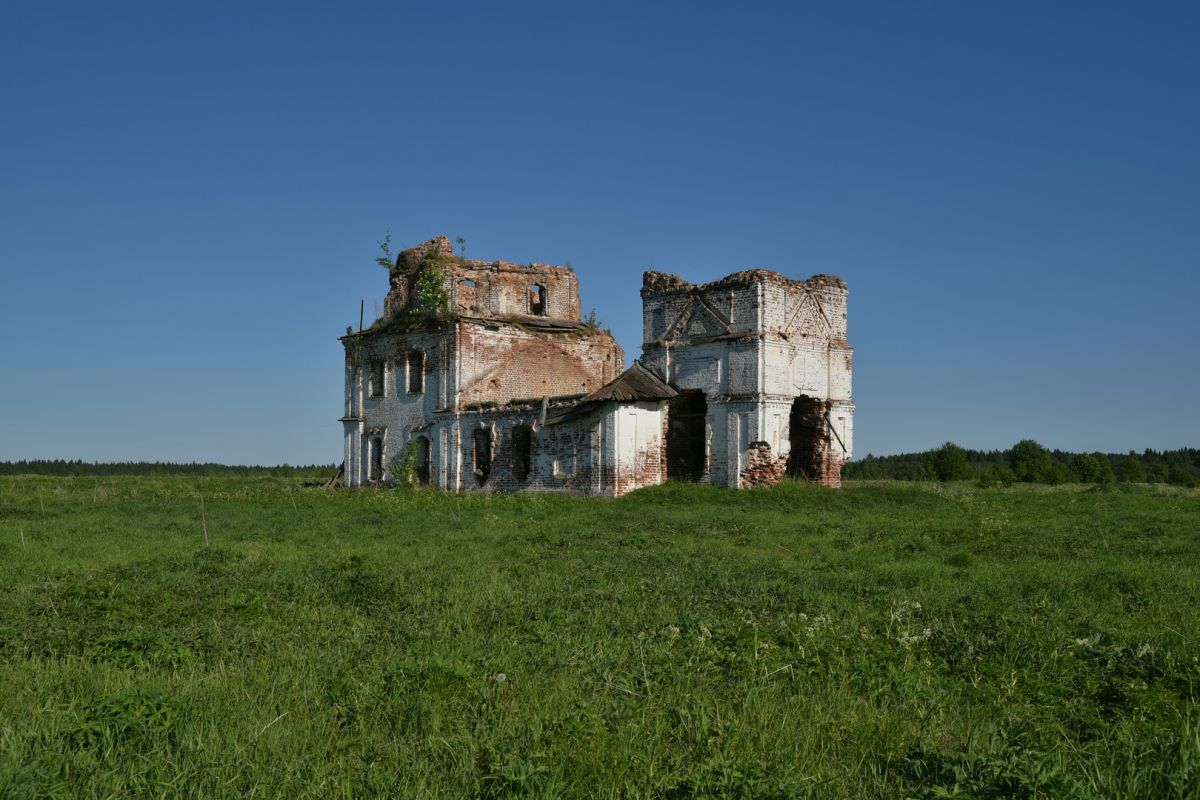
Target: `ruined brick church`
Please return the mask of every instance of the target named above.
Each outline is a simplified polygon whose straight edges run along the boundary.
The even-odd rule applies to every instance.
[[[707,284],[692,284],[676,276],[653,271],[643,274],[643,356],[626,370],[624,351],[610,333],[582,319],[578,278],[570,267],[469,260],[456,256],[448,238],[440,237],[400,253],[392,267],[383,316],[368,328],[341,337],[345,350],[344,464],[346,485],[360,486],[408,480],[456,491],[570,491],[611,497],[668,480],[696,481],[735,488],[776,483],[784,474],[836,487],[853,440],[852,350],[847,340],[847,287],[840,278],[822,275],[796,281],[763,269],[741,271]]]

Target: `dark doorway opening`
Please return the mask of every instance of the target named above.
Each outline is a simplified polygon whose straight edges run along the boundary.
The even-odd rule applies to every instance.
[[[707,405],[704,393],[695,389],[682,392],[669,402],[667,441],[667,475],[669,479],[681,481],[697,481],[703,476],[705,469],[705,438]]]
[[[814,398],[802,394],[794,400],[789,419],[789,436],[791,448],[787,464],[787,475],[817,482],[822,477],[826,437],[822,403]]]
[[[431,444],[429,438],[420,436],[415,439],[416,446],[415,459],[415,467],[418,484],[424,486],[429,485],[431,472]]]
[[[520,425],[512,428],[512,469],[515,479],[519,482],[525,482],[530,475],[532,467],[532,432],[530,426]]]

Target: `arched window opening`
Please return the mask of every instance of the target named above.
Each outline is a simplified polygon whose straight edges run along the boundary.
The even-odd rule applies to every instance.
[[[488,479],[490,475],[492,456],[492,440],[491,431],[485,428],[478,428],[473,433],[473,473],[479,485],[483,485]]]
[[[528,479],[532,471],[532,431],[529,426],[522,425],[513,427],[512,434],[512,468],[513,474],[517,481],[524,482]]]
[[[369,449],[368,480],[372,482],[380,482],[383,478],[383,447],[384,443],[382,437],[376,436],[369,439]]]
[[[425,486],[430,484],[431,466],[431,444],[429,439],[423,435],[416,438],[415,467],[416,475],[419,485]]]

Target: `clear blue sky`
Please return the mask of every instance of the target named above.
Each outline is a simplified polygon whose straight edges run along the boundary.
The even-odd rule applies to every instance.
[[[1200,446],[1200,6],[1194,3],[1017,2],[859,3],[109,3],[7,2],[0,11],[0,458],[162,459],[259,463],[336,462],[341,456],[341,331],[386,292],[374,245],[388,229],[403,246],[443,233],[467,238],[467,256],[574,264],[584,295],[633,358],[640,352],[640,274],[648,266],[702,281],[756,265],[797,277],[834,272],[849,281],[859,456],[922,449],[947,441],[998,449],[1026,436],[1065,450]]]

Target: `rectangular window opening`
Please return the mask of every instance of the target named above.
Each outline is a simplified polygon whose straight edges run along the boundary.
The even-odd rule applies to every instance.
[[[408,385],[408,391],[411,395],[423,392],[424,362],[424,356],[422,351],[416,350],[409,352],[407,359]]]
[[[547,314],[548,303],[547,302],[547,291],[545,286],[539,284],[535,284],[530,287],[529,300],[530,314],[536,316],[543,316]]]

